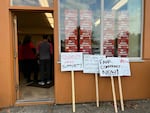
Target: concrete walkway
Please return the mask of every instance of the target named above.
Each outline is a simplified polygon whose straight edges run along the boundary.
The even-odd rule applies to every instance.
[[[39,105],[27,106],[4,108],[0,110],[0,113],[73,113],[72,110],[72,106],[71,104],[69,105]],[[75,109],[76,110],[75,113],[115,113],[113,105],[113,102],[100,102],[100,107],[96,107],[96,103],[88,103],[76,104]],[[120,105],[118,105],[118,113],[150,113],[150,100],[139,100],[137,101],[124,101],[125,111],[121,111]]]

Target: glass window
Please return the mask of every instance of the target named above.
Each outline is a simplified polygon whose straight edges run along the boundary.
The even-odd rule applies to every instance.
[[[141,49],[142,51],[141,44],[142,40],[141,36],[142,30],[142,0],[86,0],[60,0],[59,3],[59,24],[60,48],[61,46],[60,52],[82,52],[90,54],[105,54],[106,56],[129,57],[136,57],[140,58],[141,56]]]
[[[64,52],[75,52],[79,51],[87,53],[92,53],[96,54],[96,53],[100,54],[100,8],[100,0],[60,0],[60,8],[59,12],[60,16],[59,18],[60,24],[60,33],[61,47],[61,51]]]
[[[35,6],[48,7],[53,7],[53,0],[11,0],[11,6]]]
[[[104,46],[103,50],[105,55],[106,53],[106,56],[110,56],[129,57],[140,57],[141,55],[141,32],[142,24],[141,26],[142,8],[142,0],[104,0],[104,6],[103,21],[104,25],[103,28]]]

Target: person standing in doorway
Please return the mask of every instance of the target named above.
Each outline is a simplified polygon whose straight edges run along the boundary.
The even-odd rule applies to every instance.
[[[36,49],[34,45],[31,40],[31,36],[29,35],[25,35],[22,46],[22,50],[23,64],[23,72],[24,76],[27,80],[27,83],[33,82],[31,80],[31,73],[34,72],[34,80],[37,81],[38,73],[35,66],[37,65],[35,65],[37,61],[36,60]]]
[[[40,77],[41,81],[37,83],[39,83],[40,85],[44,85],[46,84],[44,83],[49,84],[51,83],[50,78],[50,67],[51,61],[50,63],[51,59],[51,52],[52,54],[51,49],[51,47],[49,42],[48,41],[48,35],[43,35],[43,41],[41,42],[40,43],[38,47],[38,51],[37,49],[39,56],[40,63],[39,61],[40,65]]]

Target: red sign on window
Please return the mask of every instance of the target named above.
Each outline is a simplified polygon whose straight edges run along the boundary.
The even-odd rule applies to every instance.
[[[119,34],[117,42],[118,46],[118,56],[121,57],[127,57],[128,55],[128,51],[129,45],[128,47],[129,37],[129,33],[128,32],[124,32],[120,34]]]

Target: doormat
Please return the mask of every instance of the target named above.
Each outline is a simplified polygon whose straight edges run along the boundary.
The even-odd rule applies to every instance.
[[[36,87],[45,88],[49,88],[53,86],[54,84],[53,83],[42,85],[38,84],[38,82],[33,82],[33,83],[26,85],[29,86]]]

